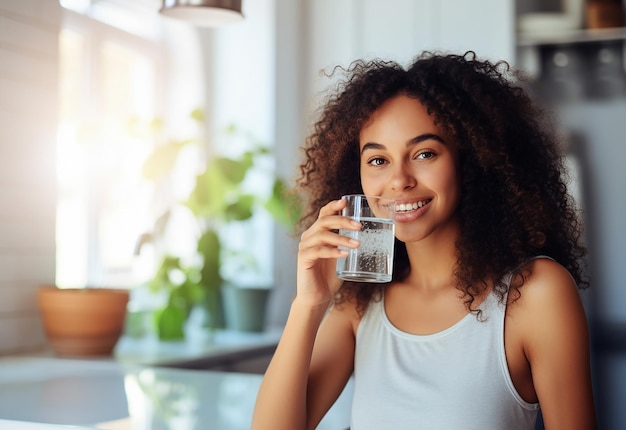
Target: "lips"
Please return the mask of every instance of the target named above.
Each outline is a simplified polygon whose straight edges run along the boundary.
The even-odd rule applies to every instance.
[[[416,211],[424,206],[429,203],[433,199],[425,199],[427,200],[422,200],[414,202],[400,203],[396,203],[395,208],[395,212],[399,214],[402,213],[407,213],[411,212]]]

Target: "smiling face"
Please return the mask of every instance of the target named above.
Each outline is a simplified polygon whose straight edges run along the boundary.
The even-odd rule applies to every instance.
[[[456,231],[457,224],[455,214],[459,199],[458,160],[451,143],[434,124],[434,119],[420,102],[405,95],[399,95],[389,100],[378,109],[360,133],[360,171],[362,188],[365,194],[382,196],[396,200],[396,235],[402,242],[411,242],[418,241],[430,236],[437,236],[446,231]]]

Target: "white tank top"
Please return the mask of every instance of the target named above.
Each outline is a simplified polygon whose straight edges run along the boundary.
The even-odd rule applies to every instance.
[[[540,405],[525,402],[514,389],[507,365],[504,347],[504,322],[505,308],[493,292],[481,304],[483,318],[479,321],[474,314],[469,314],[450,328],[431,335],[414,335],[401,331],[390,323],[384,310],[384,300],[371,303],[359,325],[356,337],[353,407],[350,430],[417,429],[440,430],[533,430]]]

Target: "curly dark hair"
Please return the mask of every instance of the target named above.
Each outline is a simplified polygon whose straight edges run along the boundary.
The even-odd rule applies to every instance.
[[[362,193],[359,171],[359,134],[374,112],[385,102],[396,95],[403,94],[416,99],[426,107],[439,128],[453,139],[460,161],[461,194],[458,210],[461,231],[456,244],[455,286],[462,292],[469,311],[480,313],[471,305],[492,284],[502,300],[509,289],[505,283],[505,275],[512,273],[510,290],[515,292],[514,300],[520,297],[520,288],[529,274],[526,263],[538,255],[550,256],[569,270],[580,288],[588,287],[583,257],[586,251],[582,243],[582,228],[574,200],[567,192],[563,150],[549,115],[533,101],[524,88],[524,76],[505,62],[480,61],[471,50],[463,55],[448,55],[426,52],[417,57],[407,69],[394,62],[378,60],[353,62],[348,69],[336,68],[332,73],[343,72],[346,77],[327,98],[319,117],[303,148],[305,159],[301,166],[297,186],[308,198],[308,207],[300,221],[300,228],[305,229],[313,223],[321,206],[345,194]],[[344,282],[337,295],[336,302],[353,299],[362,313],[373,299],[380,298],[385,283],[365,288],[360,283]],[[401,280],[409,273],[410,267],[405,245],[396,239],[393,280]]]

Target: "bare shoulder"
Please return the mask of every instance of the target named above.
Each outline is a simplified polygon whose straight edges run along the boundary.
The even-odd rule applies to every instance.
[[[534,388],[542,408],[546,428],[563,429],[595,429],[595,419],[590,372],[590,356],[589,333],[586,315],[578,289],[572,276],[563,266],[549,259],[537,259],[529,264],[530,273],[520,290],[520,296],[507,311],[515,329],[531,371]]]
[[[558,355],[564,351],[573,350],[583,353],[588,346],[588,329],[586,315],[577,285],[567,269],[553,260],[542,258],[529,263],[530,274],[520,289],[520,296],[507,311],[511,313],[520,331],[521,339],[529,361],[554,354]]]
[[[573,278],[567,269],[557,262],[546,258],[538,258],[529,263],[530,274],[520,289],[520,296],[513,307],[513,311],[535,316],[543,311],[551,313],[572,308],[577,311],[582,305],[578,288]]]

